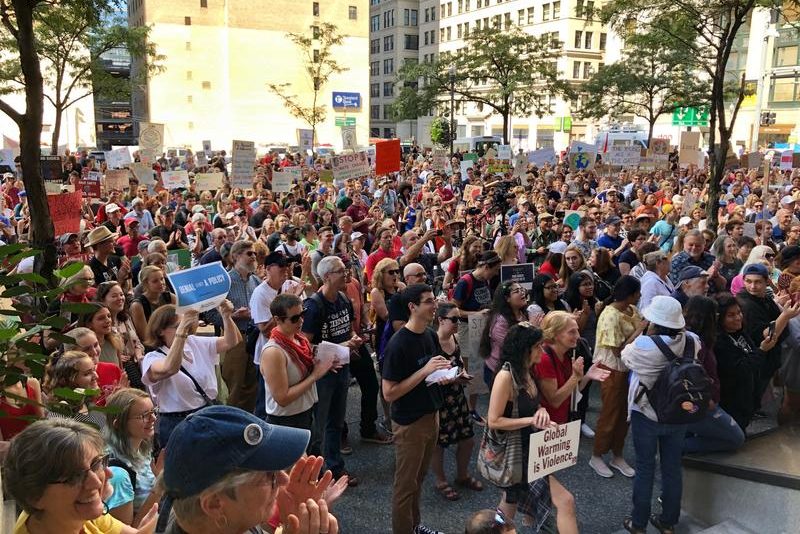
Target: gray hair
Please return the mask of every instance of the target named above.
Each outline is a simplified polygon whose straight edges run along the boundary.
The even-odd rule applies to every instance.
[[[84,349],[79,345],[79,341],[88,335],[91,334],[96,336],[95,332],[90,329],[86,327],[76,327],[69,331],[64,334],[64,335],[73,339],[75,343],[63,343],[64,349],[66,351],[74,350],[78,351],[82,351]]]
[[[324,281],[325,277],[337,267],[337,262],[343,263],[341,259],[336,256],[327,256],[320,260],[317,266],[317,272],[320,279]]]
[[[42,512],[33,505],[42,498],[49,484],[64,480],[85,469],[86,449],[91,446],[99,456],[105,447],[99,432],[91,426],[69,419],[48,419],[34,422],[12,440],[4,465],[4,478],[5,488],[25,511],[34,516]]]
[[[692,229],[688,231],[687,231],[684,237],[684,240],[690,237],[698,237],[702,239],[705,239],[701,230],[697,229]]]
[[[160,239],[152,239],[148,245],[147,250],[148,253],[153,253],[158,251],[160,247],[161,243],[162,244],[166,245],[164,241]]]
[[[235,501],[237,497],[237,489],[242,486],[250,485],[261,472],[253,471],[235,471],[227,474],[222,478],[198,494],[188,497],[174,500],[172,504],[172,508],[177,519],[184,522],[192,522],[205,519],[205,515],[202,508],[202,500],[207,497],[214,494],[221,493]],[[164,488],[163,478],[159,476],[159,485]]]

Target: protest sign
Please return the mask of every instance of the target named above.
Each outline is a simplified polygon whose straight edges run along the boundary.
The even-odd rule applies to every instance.
[[[557,159],[555,151],[553,148],[542,148],[544,149],[535,150],[528,153],[528,161],[538,167],[542,167],[546,163],[553,165],[556,163]]]
[[[137,152],[139,152],[139,163],[150,166],[155,162],[157,156],[155,152],[151,150],[147,149],[141,149]]]
[[[152,153],[153,157],[158,157],[163,151],[164,124],[141,122],[139,124],[139,144],[140,150],[143,149]]]
[[[132,163],[131,155],[127,147],[120,147],[120,148],[105,152],[105,158],[108,169],[117,169],[122,168]]]
[[[40,163],[41,173],[46,185],[51,184],[55,188],[55,192],[60,192],[60,187],[62,183],[62,176],[63,170],[61,157],[57,155],[44,155],[40,157]]]
[[[569,167],[572,172],[587,171],[593,169],[596,159],[597,149],[595,145],[574,140],[570,146],[568,157]]]
[[[206,154],[202,151],[198,151],[196,154],[196,166],[199,167],[204,167],[208,165],[208,160]]]
[[[646,156],[640,158],[639,168],[644,171],[651,171],[656,169],[656,165],[658,160],[653,156]]]
[[[16,164],[14,160],[14,149],[0,149],[0,166],[10,168],[7,172],[15,170]]]
[[[190,184],[188,172],[184,170],[177,170],[175,171],[165,171],[161,173],[163,187],[171,191],[180,188],[188,189]]]
[[[639,145],[613,145],[609,147],[608,156],[608,164],[626,167],[635,167],[639,165],[641,158],[641,149]]]
[[[742,163],[746,165],[748,169],[757,169],[761,167],[763,160],[763,155],[759,152],[751,152],[743,155],[742,159]]]
[[[401,150],[400,139],[393,139],[376,143],[375,147],[376,153],[375,162],[375,173],[379,176],[400,170]]]
[[[356,130],[356,126],[341,126],[341,133],[343,150],[351,150],[355,151],[357,147]]]
[[[246,189],[252,188],[254,173],[256,154],[255,142],[234,140],[232,154],[232,170],[230,179],[232,187],[236,187]]]
[[[184,269],[191,267],[191,252],[187,249],[177,249],[173,250],[168,250],[167,256],[167,260],[169,263],[173,263]]]
[[[432,169],[435,171],[445,171],[447,165],[449,160],[447,151],[443,149],[433,149],[432,158]]]
[[[480,343],[488,318],[488,314],[484,313],[473,313],[469,315],[468,322],[468,342],[466,347],[462,347],[462,357],[468,358],[476,358],[480,353]]]
[[[785,150],[781,152],[780,157],[780,161],[779,170],[791,170],[793,162],[793,150],[789,149],[790,150]]]
[[[277,172],[273,173],[272,180],[272,191],[276,193],[287,193],[291,190],[292,184],[292,180],[293,174],[285,172]]]
[[[576,231],[579,225],[579,222],[581,218],[581,212],[574,210],[569,210],[565,212],[563,223],[573,229],[573,231]]]
[[[654,157],[659,157],[663,158],[668,157],[669,153],[670,145],[670,139],[661,137],[662,138],[652,138],[650,145],[650,154]]]
[[[471,153],[464,153],[463,156],[463,160],[469,160],[475,162],[477,162],[479,158],[477,153],[473,153],[469,152]]]
[[[195,175],[195,182],[196,190],[201,191],[215,191],[221,189],[223,184],[224,174],[220,172],[216,172],[214,173],[199,173]]]
[[[510,280],[519,284],[523,287],[529,290],[532,289],[532,285],[535,274],[535,266],[532,262],[523,264],[505,265],[501,266],[501,281],[504,282]]]
[[[473,168],[475,161],[465,159],[460,162],[460,170],[462,177],[461,175],[462,181],[467,175],[467,173],[468,169]]]
[[[140,184],[147,185],[156,183],[155,172],[150,165],[141,163],[132,163],[129,168],[133,175],[139,182]]]
[[[329,169],[323,169],[319,171],[319,178],[320,182],[333,183],[334,178],[333,177],[333,171]]]
[[[690,132],[681,132],[679,148],[679,163],[682,165],[698,164],[698,160],[702,163],[700,150],[701,132],[692,131]]]
[[[47,194],[47,200],[51,219],[52,219],[56,236],[69,232],[75,233],[80,232],[82,195],[81,191],[76,191],[71,193]]]
[[[106,171],[105,178],[105,187],[106,191],[115,190],[122,191],[130,187],[129,172],[127,169],[111,169]]]
[[[102,173],[95,171],[91,171],[77,180],[77,187],[82,193],[85,198],[98,199],[101,197],[101,191]]]
[[[580,432],[581,420],[572,422],[531,434],[530,441],[528,471],[528,482],[533,481],[576,464],[578,459],[578,450],[580,439]]]
[[[298,145],[302,153],[313,150],[313,130],[309,129],[297,129]]]
[[[211,141],[209,140],[203,140],[202,142],[203,150],[206,156],[210,157],[212,153],[211,146]]]
[[[527,185],[525,177],[528,167],[528,163],[527,156],[523,153],[519,152],[514,158],[513,171],[513,177],[519,177],[524,180],[523,186]]]
[[[303,169],[299,166],[287,166],[282,169],[283,173],[289,176],[292,184],[297,184],[301,182],[303,175]]]
[[[231,283],[230,277],[220,261],[184,270],[178,271],[167,275],[170,282],[175,291],[177,298],[177,312],[181,313],[187,310],[206,311],[218,307],[225,299],[230,289]]]
[[[497,150],[497,159],[506,160],[512,160],[512,153],[510,145],[498,145]]]
[[[360,151],[351,154],[339,155],[333,156],[331,160],[332,165],[333,175],[336,180],[344,180],[354,178],[359,178],[370,174],[369,162],[365,151]]]
[[[482,194],[482,186],[478,186],[470,184],[464,185],[464,190],[462,195],[462,199],[466,202],[474,201],[476,198]]]
[[[488,174],[503,175],[511,170],[511,160],[492,157],[488,157],[487,160],[487,170]]]

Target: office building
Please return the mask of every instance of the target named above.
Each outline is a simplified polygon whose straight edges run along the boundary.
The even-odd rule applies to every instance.
[[[296,130],[309,126],[291,115],[281,100],[269,90],[268,84],[291,84],[289,91],[310,107],[313,101],[313,84],[304,69],[301,51],[289,38],[288,33],[313,35],[323,23],[333,23],[344,37],[342,45],[332,48],[333,57],[348,70],[324,80],[317,104],[327,106],[327,118],[317,129],[317,144],[329,144],[341,149],[341,133],[337,123],[356,123],[358,144],[366,145],[369,133],[368,22],[368,0],[172,0],[128,0],[129,24],[151,26],[150,40],[156,44],[158,53],[164,56],[164,72],[151,77],[134,95],[133,108],[137,120],[164,124],[164,146],[187,146],[200,149],[203,140],[211,140],[212,149],[230,149],[232,139],[254,141],[260,153],[267,146],[280,144],[294,146],[298,145]],[[333,109],[334,93],[351,93],[344,98],[353,107]]]

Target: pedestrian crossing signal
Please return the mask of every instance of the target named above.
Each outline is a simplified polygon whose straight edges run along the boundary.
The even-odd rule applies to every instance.
[[[762,112],[760,119],[760,125],[765,126],[774,125],[776,122],[776,112]]]

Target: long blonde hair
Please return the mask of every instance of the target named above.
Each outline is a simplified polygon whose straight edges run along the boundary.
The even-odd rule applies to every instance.
[[[371,281],[372,287],[384,291],[382,279],[386,271],[393,269],[399,270],[399,265],[396,260],[389,258],[384,258],[378,262],[373,273],[373,276]]]

